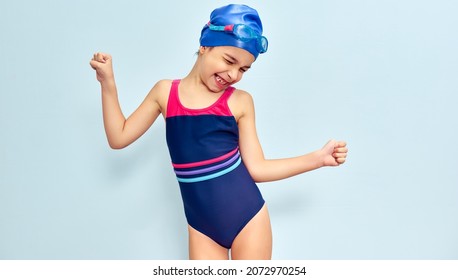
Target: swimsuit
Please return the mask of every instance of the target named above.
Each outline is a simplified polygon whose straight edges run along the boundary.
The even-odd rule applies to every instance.
[[[166,119],[166,137],[173,166],[180,188],[186,217],[189,225],[193,228],[209,237],[220,245],[229,249],[237,235],[252,218],[257,214],[264,204],[261,193],[249,173],[242,160],[238,147],[239,135],[237,123],[228,106],[227,101],[236,88],[231,87],[227,88],[218,100],[209,107],[201,109],[190,109],[183,106],[179,100],[178,89],[180,80],[173,80],[168,101]]]

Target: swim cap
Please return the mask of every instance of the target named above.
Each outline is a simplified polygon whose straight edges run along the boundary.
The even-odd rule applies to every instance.
[[[235,4],[231,4],[215,9],[211,14],[209,23],[204,26],[201,32],[200,45],[208,47],[219,46],[232,46],[244,49],[252,54],[256,59],[261,52],[265,52],[267,49],[267,44],[266,46],[264,51],[260,51],[258,45],[259,38],[261,38],[263,29],[261,21],[256,10],[245,5]],[[251,40],[241,40],[232,33],[228,32],[211,30],[209,24],[216,26],[223,26],[241,24],[245,25],[252,29],[258,38],[258,40],[255,39]],[[264,38],[266,42],[267,43],[267,39]]]

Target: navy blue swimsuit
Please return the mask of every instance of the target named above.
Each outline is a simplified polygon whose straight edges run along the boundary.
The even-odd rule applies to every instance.
[[[179,79],[172,82],[167,108],[166,123],[166,137],[172,162],[180,187],[186,217],[189,225],[193,228],[209,237],[222,246],[229,249],[237,235],[252,218],[257,214],[264,204],[261,193],[246,168],[240,155],[238,147],[239,135],[237,123],[228,106],[227,101],[236,88],[229,87],[213,105],[202,109],[190,109],[183,106],[180,101],[178,91]]]

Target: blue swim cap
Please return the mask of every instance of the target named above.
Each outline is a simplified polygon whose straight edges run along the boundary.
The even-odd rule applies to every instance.
[[[267,51],[267,44],[264,51],[260,51],[258,40],[242,40],[230,32],[211,30],[209,26],[210,24],[214,26],[224,26],[241,24],[247,26],[260,38],[263,30],[260,18],[256,10],[245,5],[235,4],[232,4],[215,9],[211,14],[209,23],[204,26],[201,32],[200,45],[208,47],[221,46],[232,46],[244,49],[252,54],[256,59],[260,53]],[[266,43],[267,43],[267,39],[264,38]]]

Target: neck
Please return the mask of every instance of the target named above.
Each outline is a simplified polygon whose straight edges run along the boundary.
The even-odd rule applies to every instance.
[[[186,87],[191,87],[196,89],[200,89],[205,86],[201,79],[200,74],[199,76],[200,70],[200,61],[199,57],[198,57],[193,67],[187,76],[186,76],[181,80],[181,84],[184,84],[188,86]]]

